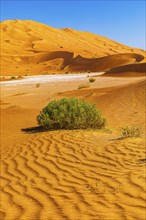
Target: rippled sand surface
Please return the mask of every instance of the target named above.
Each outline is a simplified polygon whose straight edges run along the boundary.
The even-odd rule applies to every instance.
[[[145,95],[144,91],[145,87],[145,81],[139,79],[138,81],[131,81],[132,84],[118,85],[108,88],[104,88],[104,80],[102,88],[98,88],[98,79],[92,88],[80,90],[75,90],[75,84],[71,83],[63,87],[60,83],[52,85],[52,88],[49,84],[41,85],[38,89],[30,85],[13,89],[3,89],[1,105],[2,126],[1,141],[1,220],[65,220],[63,219],[73,220],[144,220],[146,215],[145,188],[146,171],[145,166],[145,143],[144,139],[145,107]],[[88,130],[82,131],[61,131],[35,132],[34,128],[26,129],[37,125],[36,124],[35,118],[44,105],[48,103],[51,98],[60,98],[65,97],[74,96],[79,98],[83,98],[95,103],[102,111],[109,123],[112,133],[105,131]],[[142,138],[136,138],[120,139],[119,131],[120,127],[127,125],[137,125],[142,127],[143,133]],[[75,91],[64,92],[72,89]],[[55,94],[50,92],[55,90]]]
[[[25,142],[14,146],[10,150],[7,148],[3,150],[2,155],[1,171],[2,179],[2,219],[73,219],[141,219],[145,219],[145,209],[144,190],[145,186],[144,177],[144,162],[143,162],[145,147],[142,139],[117,140],[111,139],[110,135],[104,134],[100,134],[95,131],[56,131],[30,135],[26,138]]]

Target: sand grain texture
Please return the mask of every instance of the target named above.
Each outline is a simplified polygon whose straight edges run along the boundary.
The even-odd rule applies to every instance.
[[[128,78],[126,84],[126,79],[123,79],[124,84],[118,85],[117,78],[108,79],[110,87],[104,87],[105,83],[106,77],[102,77],[100,89],[98,79],[92,88],[79,90],[75,90],[74,83],[64,82],[64,87],[61,82],[42,85],[38,88],[29,85],[19,86],[12,90],[11,87],[3,87],[1,107],[2,120],[1,161],[1,219],[10,220],[14,220],[19,219],[24,220],[42,220],[47,219],[58,220],[65,219],[76,220],[80,219],[85,220],[109,219],[113,220],[134,219],[145,220],[145,208],[146,204],[144,195],[145,187],[145,143],[143,138],[119,139],[119,130],[121,126],[130,125],[141,126],[144,133],[145,113],[145,81],[142,77],[137,79]],[[82,131],[57,131],[39,132],[33,133],[33,129],[28,130],[29,132],[20,131],[37,125],[35,119],[42,107],[46,105],[52,98],[70,97],[71,96],[86,99],[94,103],[101,109],[113,131],[112,134],[92,130]],[[64,92],[68,90],[74,91]]]
[[[1,172],[2,176],[2,211],[3,219],[65,219],[131,219],[145,219],[145,201],[143,196],[144,184],[144,164],[138,163],[138,160],[143,158],[144,152],[144,142],[140,139],[135,139],[123,141],[111,141],[110,145],[108,135],[101,135],[96,132],[69,132],[62,131],[39,134],[36,134],[26,140],[23,144],[16,146],[9,152],[5,151],[2,157],[2,168]]]

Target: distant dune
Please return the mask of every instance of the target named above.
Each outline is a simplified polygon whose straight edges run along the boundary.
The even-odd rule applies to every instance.
[[[72,60],[72,61],[65,69],[69,71],[69,72],[82,71],[95,72],[104,71],[109,69],[115,67],[126,64],[129,64],[142,61],[144,58],[144,56],[139,54],[133,53],[126,53],[122,54],[119,54],[111,55],[100,58],[90,59],[92,58],[84,58],[80,56],[77,57]]]
[[[22,20],[8,20],[1,22],[1,75],[32,75],[54,73],[77,72],[88,72],[105,71],[117,66],[145,61],[145,51],[143,50],[130,47],[124,45],[113,41],[105,37],[87,32],[76,31],[70,28],[60,29],[53,28],[43,24],[34,21]]]
[[[133,64],[130,64],[116,67],[112,68],[108,71],[105,73],[105,77],[107,75],[122,76],[120,75],[125,76],[145,76],[146,74],[146,63],[137,63]]]

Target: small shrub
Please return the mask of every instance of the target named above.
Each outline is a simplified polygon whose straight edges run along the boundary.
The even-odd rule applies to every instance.
[[[49,103],[40,113],[37,117],[38,124],[46,129],[78,129],[95,128],[100,129],[104,127],[105,125],[105,120],[102,115],[100,111],[97,109],[95,105],[83,100],[78,99],[74,98],[64,98],[60,100],[54,100]]]
[[[121,134],[122,138],[137,137],[141,137],[141,135],[142,133],[140,128],[134,127],[127,127],[129,126],[122,128]]]
[[[89,82],[93,82],[97,79],[94,78],[89,78]]]
[[[17,78],[14,76],[13,76],[9,79],[14,80]]]
[[[83,84],[79,85],[78,89],[89,88],[91,86],[88,84]]]
[[[36,88],[40,87],[40,83],[36,83]]]

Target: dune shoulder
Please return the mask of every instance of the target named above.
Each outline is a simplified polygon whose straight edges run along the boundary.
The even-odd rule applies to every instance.
[[[112,68],[110,70],[106,71],[107,72],[103,75],[107,76],[105,75],[114,76],[127,76],[127,77],[131,76],[133,77],[146,76],[146,63],[134,63],[136,64],[132,64],[124,65]]]
[[[1,50],[0,54],[1,58],[1,69],[2,75],[6,76],[10,75],[13,76],[18,75],[25,76],[56,73],[60,73],[95,72],[105,71],[117,66],[135,63],[136,62],[145,62],[145,51],[140,49],[130,47],[111,40],[105,37],[87,32],[77,31],[69,28],[61,29],[54,28],[34,21],[24,20],[9,20],[1,22]]]

